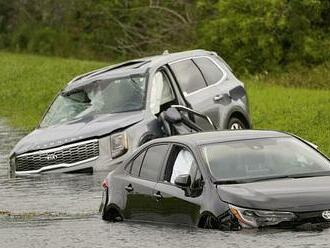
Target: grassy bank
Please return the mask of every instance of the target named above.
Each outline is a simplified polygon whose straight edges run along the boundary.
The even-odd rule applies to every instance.
[[[86,61],[29,55],[5,53],[0,52],[0,116],[7,117],[12,125],[20,128],[31,129],[36,125],[44,112],[47,106],[52,100],[58,91],[70,80],[77,75],[104,66],[104,63]]]
[[[329,78],[329,71],[322,66],[309,75],[309,85],[297,82],[306,82],[298,75],[293,75],[289,73],[274,76],[270,75],[261,77],[251,77],[245,80],[250,99],[250,104],[254,128],[261,129],[271,129],[288,131],[294,133],[319,145],[321,150],[330,156],[330,92],[328,83],[324,78]],[[0,53],[0,116],[7,117],[11,125],[20,128],[31,129],[36,125],[47,106],[56,94],[70,79],[76,75],[105,65],[104,63],[45,57],[5,53]],[[325,89],[317,89],[297,88],[297,86],[302,85],[312,88],[310,84],[322,77],[322,84],[318,84],[318,88],[322,87]],[[288,79],[287,85],[292,85],[289,78],[294,78],[296,88],[283,87]],[[279,78],[280,85],[276,85],[276,78]],[[322,75],[316,71],[322,71]]]
[[[254,128],[261,129],[270,129],[286,131],[296,134],[318,145],[323,152],[330,155],[330,90],[316,90],[300,88],[286,88],[274,85],[267,85],[257,82],[247,81],[247,87]]]

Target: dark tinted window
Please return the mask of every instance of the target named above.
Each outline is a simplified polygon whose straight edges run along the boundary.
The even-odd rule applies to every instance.
[[[133,162],[131,162],[125,165],[124,170],[130,173],[132,165]]]
[[[206,86],[206,85],[205,81],[200,71],[197,67],[193,62],[193,61],[189,59],[179,62],[177,62],[171,65],[170,66],[174,73],[183,92],[191,93],[192,92],[202,88]]]
[[[132,163],[131,171],[130,172],[132,175],[137,177],[139,174],[141,166],[142,163],[145,155],[145,152],[142,152],[139,156],[135,158],[135,159]]]
[[[211,85],[217,83],[223,76],[223,72],[218,68],[216,64],[209,59],[205,57],[200,57],[202,58],[197,58],[193,59],[193,60],[200,69],[208,85]]]
[[[158,175],[159,175],[162,168],[163,163],[168,149],[168,145],[157,145],[159,146],[154,146],[148,149],[147,153],[146,153],[140,173],[140,177],[144,178],[145,179],[156,181],[158,179]]]

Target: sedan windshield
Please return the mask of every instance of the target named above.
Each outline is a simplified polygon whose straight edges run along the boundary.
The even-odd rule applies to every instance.
[[[219,183],[233,183],[246,182],[271,179],[277,178],[310,176],[329,175],[330,169],[330,161],[324,157],[312,148],[300,141],[294,138],[266,138],[264,139],[258,139],[219,143],[206,145],[202,147],[202,151],[211,173]]]
[[[140,110],[144,108],[146,85],[146,79],[143,75],[139,77],[128,77],[116,79],[112,79],[100,81],[96,81],[76,90],[61,93],[55,100],[44,117],[39,127],[46,127],[67,122],[76,119],[89,115],[126,112]]]

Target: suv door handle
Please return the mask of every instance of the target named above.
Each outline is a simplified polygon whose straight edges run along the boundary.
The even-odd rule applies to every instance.
[[[156,196],[156,200],[161,200],[163,197],[159,191],[158,192],[153,194],[154,196],[155,198]]]
[[[125,187],[125,190],[128,192],[132,192],[134,190],[131,184],[129,184],[129,185]]]
[[[216,103],[217,102],[220,101],[224,99],[224,94],[220,94],[222,95],[215,95],[213,99]]]

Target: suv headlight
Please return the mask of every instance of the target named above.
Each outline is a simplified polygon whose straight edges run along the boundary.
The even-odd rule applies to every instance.
[[[117,133],[110,136],[110,142],[111,154],[112,158],[116,158],[122,155],[127,152],[128,146],[127,137],[126,132],[119,132],[121,133]]]
[[[11,168],[15,169],[16,165],[16,156],[14,155],[10,157],[10,162],[9,160],[10,166]]]
[[[287,221],[291,221],[295,218],[295,214],[290,212],[271,211],[247,209],[238,207],[231,205],[229,205],[231,213],[237,218],[239,222],[242,227],[257,227],[274,225]]]
[[[17,156],[13,155],[10,157],[9,164],[9,172],[8,170],[9,174],[8,174],[10,178],[15,177],[16,165],[16,157]]]

